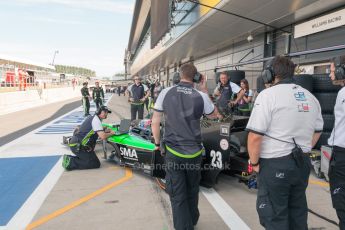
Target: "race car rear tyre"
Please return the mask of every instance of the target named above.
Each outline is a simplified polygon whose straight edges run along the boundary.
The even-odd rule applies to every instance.
[[[320,104],[322,111],[322,113],[333,113],[334,108],[336,101],[337,93],[315,93],[314,95],[318,100]]]
[[[312,75],[306,74],[299,74],[301,75],[297,75],[293,76],[293,77],[295,84],[296,84],[306,89],[310,92],[313,92],[313,79]]]
[[[158,185],[162,190],[166,191],[166,180],[161,178],[155,178],[156,182]]]
[[[313,77],[313,90],[315,93],[320,92],[336,92],[340,90],[341,86],[333,85],[331,80],[328,74],[314,74]]]

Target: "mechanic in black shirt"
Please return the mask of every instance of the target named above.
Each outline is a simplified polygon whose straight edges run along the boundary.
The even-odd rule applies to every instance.
[[[167,191],[170,197],[172,207],[174,227],[178,230],[193,229],[193,226],[197,224],[199,216],[198,203],[199,183],[201,178],[200,172],[203,148],[202,144],[200,124],[200,119],[203,114],[213,117],[220,116],[209,97],[206,86],[206,80],[203,76],[200,85],[200,91],[194,89],[193,79],[197,72],[196,67],[192,64],[185,64],[180,67],[181,82],[176,85],[165,89],[159,94],[154,107],[154,112],[152,120],[152,128],[156,149],[160,149],[160,129],[161,115],[164,114],[165,120],[165,124],[163,141],[166,148],[166,171]]]
[[[89,114],[90,106],[90,96],[88,87],[88,83],[86,82],[84,82],[83,85],[82,90],[81,88],[82,100],[84,111],[84,115],[87,116],[91,114]]]
[[[101,122],[102,120],[107,118],[108,113],[112,112],[105,106],[101,106],[97,111],[95,115],[87,117],[81,125],[78,131],[76,131],[70,141],[69,145],[71,150],[76,156],[68,155],[64,155],[62,165],[66,170],[83,169],[91,169],[100,167],[100,162],[98,158],[95,153],[94,149],[99,136],[102,140],[106,140],[109,137],[115,134],[114,131],[110,130],[104,129]]]
[[[244,95],[244,91],[241,88],[241,87],[234,83],[230,81],[230,76],[227,74],[229,73],[225,71],[220,73],[220,81],[216,88],[215,88],[213,96],[218,97],[217,103],[217,107],[221,113],[229,113],[230,107],[237,105],[238,102],[242,99]],[[236,100],[232,101],[232,96],[233,94],[237,94]]]
[[[104,97],[104,93],[103,88],[99,86],[99,82],[97,82],[95,83],[96,87],[93,90],[93,99],[96,105],[97,111],[99,108],[99,107],[103,105]]]
[[[129,101],[131,104],[131,121],[135,120],[136,119],[136,115],[138,112],[138,119],[143,119],[144,108],[144,104],[146,100],[149,96],[150,95],[148,87],[144,84],[141,83],[141,78],[140,80],[139,76],[135,76],[134,79],[134,84],[130,85],[127,89],[127,93],[129,94]]]

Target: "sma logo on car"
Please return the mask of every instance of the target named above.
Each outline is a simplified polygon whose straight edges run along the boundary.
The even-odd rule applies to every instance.
[[[120,148],[121,155],[125,157],[125,158],[132,159],[138,159],[138,157],[135,149],[132,149],[121,147]]]

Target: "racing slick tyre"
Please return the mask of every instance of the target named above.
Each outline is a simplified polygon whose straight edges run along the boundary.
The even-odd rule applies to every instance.
[[[316,144],[314,148],[316,149],[320,149],[322,145],[328,145],[328,138],[330,137],[331,133],[332,132],[323,132],[320,137],[320,138]]]
[[[228,71],[227,71],[230,78],[230,81],[237,84],[238,85],[240,85],[240,81],[245,78],[245,72],[240,70],[230,70]]]
[[[107,158],[107,160],[114,161],[120,165],[124,165],[124,162],[122,162],[121,153],[119,147],[118,148],[117,144],[113,143],[108,141],[107,144],[108,144],[114,149],[111,151],[111,155]]]
[[[314,95],[318,100],[320,104],[322,111],[322,113],[331,113],[333,112],[336,100],[337,94],[336,92],[332,93],[315,93]]]
[[[323,119],[324,123],[323,130],[325,132],[331,132],[334,126],[335,119],[334,114],[322,114]]]
[[[333,85],[331,80],[328,74],[314,74],[313,77],[313,92],[317,93],[318,92],[337,92],[339,91],[341,87],[336,85]]]
[[[295,84],[296,84],[306,89],[310,92],[313,92],[313,79],[312,75],[306,74],[299,74],[301,75],[297,75],[293,76],[293,77]]]
[[[166,191],[166,180],[161,178],[155,178],[156,182],[158,185],[162,190]]]

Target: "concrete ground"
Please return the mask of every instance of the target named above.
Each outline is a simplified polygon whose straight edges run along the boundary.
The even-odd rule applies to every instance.
[[[11,113],[10,114],[0,115],[1,124],[0,131],[0,146],[5,144],[19,137],[24,135],[29,132],[70,111],[80,106],[81,104],[80,98],[72,98],[74,99],[67,100],[33,108]]]
[[[78,171],[64,172],[57,183],[44,202],[27,229],[154,229],[165,230],[173,229],[170,202],[166,193],[159,188],[154,179],[137,171],[122,168],[110,162],[104,161],[102,150],[98,147],[97,152],[102,164],[101,169]],[[228,215],[232,209],[250,229],[261,229],[255,207],[256,197],[256,191],[247,189],[244,184],[240,184],[236,178],[226,175],[221,175],[217,184],[214,189],[209,191],[213,194],[218,194],[225,204],[219,203],[219,200],[211,199],[206,195],[208,190],[204,189],[200,193],[199,207],[201,215],[196,229],[200,230],[209,229],[221,230],[231,228],[226,224],[237,218],[234,214]],[[310,178],[310,184],[307,192],[309,208],[314,211],[332,220],[338,221],[331,205],[328,185],[325,181],[318,179],[312,174]],[[123,117],[129,118],[129,106],[125,97],[114,95],[108,104],[113,112],[105,122],[117,122]],[[337,227],[310,213],[308,220],[310,229],[338,229]],[[22,113],[17,115],[16,119],[24,120],[25,126],[39,122],[33,117],[29,117],[28,113]],[[43,107],[37,112],[41,114],[47,113]],[[5,129],[11,134],[11,127],[5,125]],[[244,229],[231,224],[232,229]],[[59,111],[60,106],[54,108]]]

